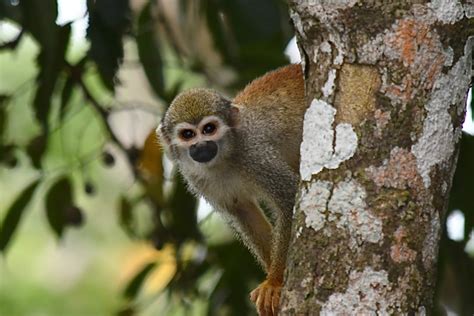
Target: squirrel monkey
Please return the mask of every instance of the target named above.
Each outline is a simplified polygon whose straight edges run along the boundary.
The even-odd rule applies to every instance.
[[[277,315],[279,302],[291,232],[292,211],[299,180],[299,149],[302,138],[303,120],[306,107],[303,75],[300,65],[289,65],[268,73],[252,82],[232,100],[227,99],[211,89],[192,89],[179,94],[166,112],[158,129],[161,141],[187,182],[190,190],[199,196],[203,196],[213,207],[225,216],[266,271],[267,277],[250,295],[260,315]],[[270,220],[265,216],[259,204],[263,203],[272,210]]]

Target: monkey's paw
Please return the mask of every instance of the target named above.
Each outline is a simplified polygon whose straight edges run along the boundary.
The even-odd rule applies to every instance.
[[[280,297],[281,290],[282,286],[281,282],[266,280],[250,293],[250,299],[255,303],[259,316],[277,316],[278,312]]]

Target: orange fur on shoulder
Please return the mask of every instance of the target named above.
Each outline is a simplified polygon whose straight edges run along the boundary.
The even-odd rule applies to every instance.
[[[288,100],[291,103],[297,102],[305,103],[304,98],[304,82],[302,70],[300,64],[294,64],[282,67],[268,73],[250,83],[234,98],[233,103],[239,105],[248,106],[257,105],[255,106],[269,105]]]

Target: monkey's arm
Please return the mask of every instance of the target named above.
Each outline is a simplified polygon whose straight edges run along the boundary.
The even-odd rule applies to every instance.
[[[267,146],[257,153],[258,157],[253,157],[254,161],[260,162],[253,171],[257,182],[265,189],[268,196],[270,205],[275,213],[275,225],[273,229],[271,253],[271,265],[267,272],[267,278],[260,286],[251,293],[251,298],[256,304],[260,315],[276,315],[278,307],[283,277],[286,266],[286,261],[291,232],[293,208],[299,177],[283,159],[281,155],[272,146]]]
[[[271,267],[271,256],[272,228],[266,217],[264,215],[261,209],[255,201],[250,201],[242,200],[233,205],[233,206],[228,212],[228,214],[231,218],[231,224],[237,231],[245,244],[257,258],[267,272]]]

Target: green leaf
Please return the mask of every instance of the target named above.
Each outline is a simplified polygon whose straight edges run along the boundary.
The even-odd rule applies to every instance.
[[[84,217],[83,212],[79,207],[72,205],[71,205],[65,209],[64,216],[64,225],[78,227],[82,225],[84,221]]]
[[[26,149],[26,151],[30,158],[34,167],[38,169],[40,168],[41,163],[41,159],[43,155],[46,150],[47,142],[47,138],[44,134],[40,134],[42,135],[37,136],[31,140]]]
[[[176,176],[175,180],[176,182],[174,190],[168,203],[169,209],[166,210],[170,220],[167,226],[168,230],[174,234],[174,238],[177,240],[178,244],[188,239],[195,239],[199,240],[201,236],[198,226],[197,217],[197,201],[193,194],[190,193],[186,186],[182,177]]]
[[[176,96],[182,89],[182,87],[184,83],[183,81],[178,81],[170,88],[166,91],[162,97],[165,102],[168,107],[172,102]]]
[[[73,89],[75,86],[75,81],[72,76],[68,76],[64,84],[61,94],[60,114],[60,118],[63,119],[65,115],[66,111],[67,104],[68,104],[70,100],[72,95]]]
[[[15,146],[10,144],[0,144],[0,163],[4,164],[11,167],[15,167],[17,164],[17,159],[14,152],[15,150]]]
[[[19,196],[6,212],[6,215],[2,223],[0,230],[0,251],[4,252],[10,241],[20,222],[26,207],[30,201],[37,187],[41,180],[36,180],[25,189]]]
[[[59,76],[65,64],[65,57],[71,30],[70,25],[68,24],[56,30],[55,34],[56,39],[54,47],[43,46],[38,57],[38,63],[40,67],[40,71],[37,78],[38,86],[34,100],[34,105],[36,117],[42,125],[44,131],[48,131],[48,117],[51,105],[51,98],[53,93]]]
[[[124,196],[122,196],[120,200],[119,216],[120,220],[120,224],[123,229],[131,236],[135,236],[133,228],[133,219],[132,206],[128,199]]]
[[[0,100],[0,143],[3,143],[3,139],[4,131],[6,123],[6,116],[5,109],[2,105],[1,101]]]
[[[20,2],[24,19],[24,26],[27,31],[31,33],[38,43],[41,49],[37,59],[40,70],[37,78],[38,86],[33,103],[36,116],[46,135],[48,130],[48,118],[52,95],[59,75],[65,64],[65,56],[68,45],[71,28],[69,23],[63,26],[56,25],[57,11],[57,4],[56,0],[24,0]]]
[[[89,56],[96,64],[101,79],[104,84],[109,90],[113,91],[115,83],[115,76],[124,54],[122,38],[130,26],[130,10],[128,0],[104,0],[98,1],[88,0],[87,3],[89,14],[89,25],[87,31],[87,37],[90,42]]]
[[[131,299],[135,298],[148,274],[152,271],[156,264],[155,262],[152,262],[145,265],[144,266],[140,272],[136,274],[134,278],[130,281],[124,291],[123,296],[127,298]]]
[[[160,46],[158,40],[158,30],[153,20],[151,9],[151,3],[147,3],[139,15],[136,39],[139,57],[148,80],[155,93],[162,98],[164,95],[163,63],[160,52]]]
[[[50,189],[46,197],[46,213],[48,222],[53,230],[59,238],[61,237],[67,220],[66,216],[69,209],[73,206],[72,196],[72,192],[70,180],[68,177],[64,176],[57,181]]]
[[[18,2],[23,15],[23,25],[28,32],[30,32],[42,47],[55,47],[54,43],[55,39],[54,35],[58,27],[56,23],[58,8],[56,0],[22,0]]]

